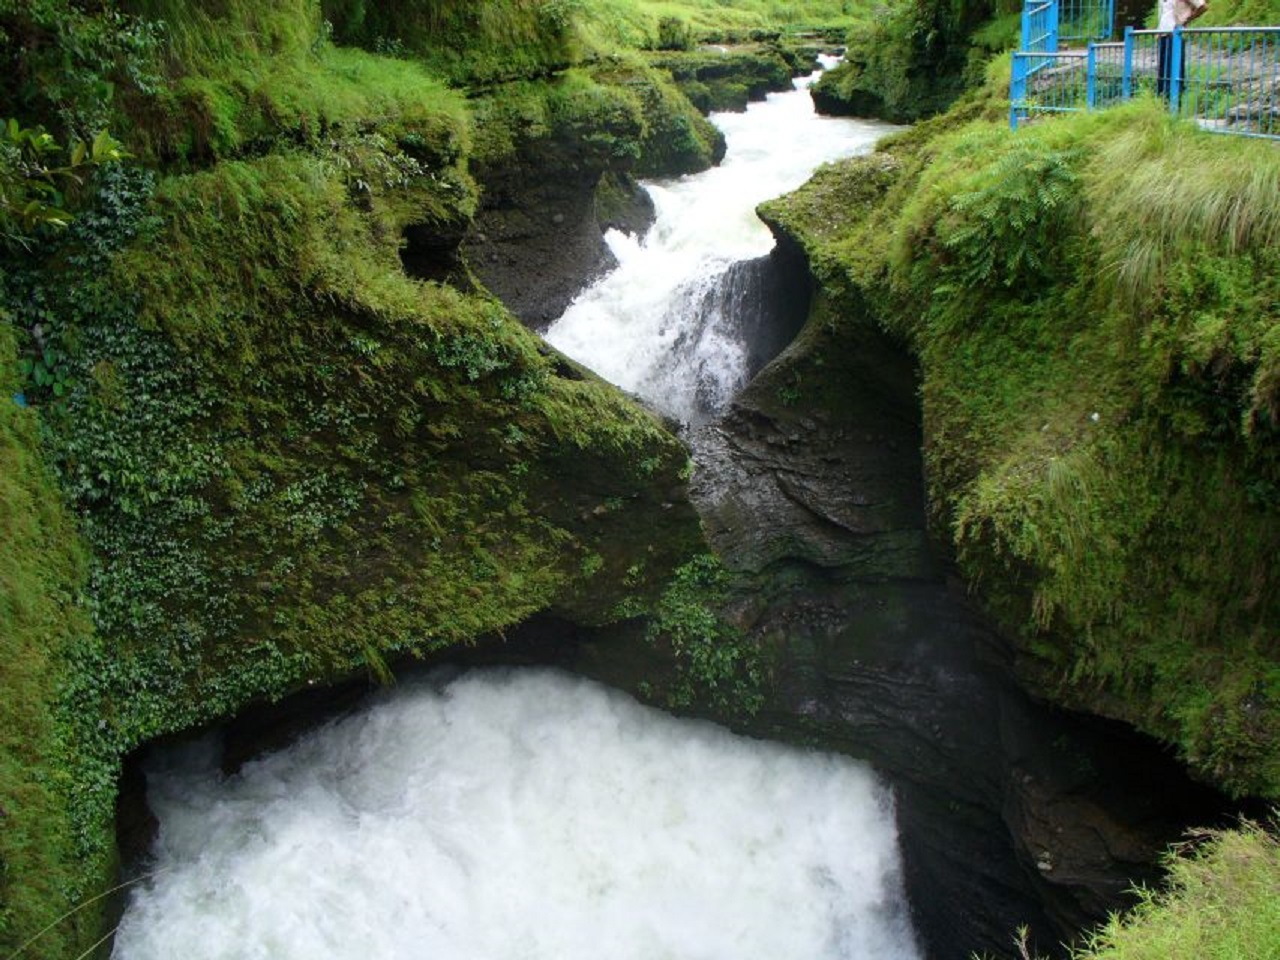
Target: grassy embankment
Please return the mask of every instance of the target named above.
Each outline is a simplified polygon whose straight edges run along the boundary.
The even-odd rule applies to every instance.
[[[943,116],[887,141],[870,157],[826,167],[800,192],[764,207],[765,217],[805,246],[821,290],[815,315],[824,319],[823,346],[806,360],[804,382],[821,383],[821,351],[840,349],[845,333],[870,322],[897,336],[920,360],[927,478],[934,526],[977,595],[1014,642],[1020,673],[1039,694],[1067,706],[1120,718],[1173,744],[1197,774],[1235,794],[1280,798],[1280,506],[1280,156],[1270,144],[1210,135],[1170,119],[1159,102],[1139,102],[1103,113],[1052,120],[1013,135],[1007,128],[1004,74],[996,68],[990,84]],[[1280,878],[1275,840],[1247,831],[1223,836],[1201,859],[1174,865],[1170,890],[1100,935],[1088,957],[1276,956],[1280,925],[1270,903]]]
[[[995,101],[975,104],[888,143],[872,157],[825,169],[798,195],[767,207],[768,216],[805,242],[828,295],[843,300],[846,322],[876,322],[901,337],[921,359],[929,487],[938,529],[992,612],[1020,638],[1026,675],[1062,701],[1119,717],[1176,744],[1198,772],[1237,793],[1280,797],[1280,672],[1275,645],[1280,612],[1273,556],[1280,541],[1280,470],[1274,441],[1280,414],[1276,269],[1280,238],[1280,157],[1266,144],[1212,137],[1169,120],[1154,102],[1008,132]],[[986,111],[986,118],[961,125],[960,117]]]
[[[1218,832],[1199,838],[1198,843],[1171,858],[1164,892],[1143,891],[1139,905],[1125,917],[1116,917],[1090,938],[1088,947],[1078,952],[1076,960],[1275,960],[1280,957],[1280,868],[1280,840],[1252,825],[1239,830]]]

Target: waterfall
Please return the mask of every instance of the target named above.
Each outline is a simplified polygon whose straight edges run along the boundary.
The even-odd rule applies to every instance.
[[[150,880],[136,888],[116,941],[117,960],[507,960],[778,960],[917,960],[902,890],[891,799],[865,764],[735,736],[713,725],[670,717],[596,684],[551,671],[497,670],[408,682],[367,707],[226,778],[218,770],[216,744],[207,742],[162,756],[149,770],[149,800],[161,823]]]
[[[643,239],[611,231],[607,238],[619,265],[583,293],[546,332],[547,341],[606,378],[684,422],[697,422],[720,413],[751,375],[782,346],[778,332],[794,333],[795,314],[803,311],[805,290],[778,290],[766,262],[751,269],[743,264],[769,255],[774,238],[755,214],[756,205],[801,186],[822,163],[868,151],[891,127],[876,122],[817,117],[806,87],[813,77],[797,80],[794,91],[773,95],[743,113],[712,116],[727,136],[728,154],[715,170],[646,186],[655,203],[656,221]]]

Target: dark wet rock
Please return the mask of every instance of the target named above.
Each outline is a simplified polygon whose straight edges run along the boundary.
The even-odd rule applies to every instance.
[[[521,163],[510,169],[489,172],[485,181],[484,200],[473,229],[463,243],[461,252],[480,281],[529,327],[541,329],[562,314],[579,290],[615,264],[596,216],[594,195],[602,173],[599,169],[572,169]]]
[[[653,201],[648,192],[632,176],[608,170],[600,179],[595,192],[595,218],[602,231],[613,229],[636,236],[643,236],[654,222],[655,212]]]
[[[1015,928],[1029,923],[1040,950],[1049,952],[1120,905],[1132,881],[1154,879],[1156,858],[1191,822],[1219,817],[1223,798],[1190,783],[1178,765],[1154,744],[1117,725],[1101,723],[1035,704],[1012,681],[1006,647],[949,576],[948,561],[933,548],[926,526],[915,371],[905,352],[878,331],[842,332],[843,352],[832,350],[821,323],[810,323],[799,340],[754,380],[725,417],[690,434],[698,466],[691,489],[708,537],[745,581],[734,615],[775,664],[767,707],[742,727],[749,733],[833,749],[871,761],[894,784],[908,885],[919,930],[934,960],[966,960],[975,951],[1010,957]]]

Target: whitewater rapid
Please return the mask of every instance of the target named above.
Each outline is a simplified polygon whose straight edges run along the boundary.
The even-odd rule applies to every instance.
[[[764,102],[751,104],[745,113],[714,114],[711,119],[725,133],[728,150],[722,165],[702,173],[645,185],[655,204],[656,220],[643,239],[612,230],[606,237],[619,266],[581,294],[544,335],[554,346],[617,385],[639,396],[686,423],[720,412],[746,382],[747,353],[732,318],[716,311],[713,291],[734,263],[769,254],[775,241],[754,210],[762,202],[799,188],[822,163],[868,152],[881,137],[896,128],[879,122],[817,116],[807,88],[816,75],[796,81],[792,91],[770,95]]]
[[[903,896],[891,798],[866,766],[850,759],[741,738],[713,725],[673,718],[588,681],[545,670],[496,670],[414,681],[379,697],[374,704],[224,778],[212,741],[170,753],[149,770],[149,800],[160,824],[149,881],[135,888],[112,955],[120,960],[772,960],[918,960]]]

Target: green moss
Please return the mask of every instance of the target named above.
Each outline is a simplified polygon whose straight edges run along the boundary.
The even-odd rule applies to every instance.
[[[132,0],[133,12],[164,25],[166,41],[159,55],[164,84],[150,93],[135,91],[129,99],[135,151],[164,158],[232,157],[277,141],[325,145],[332,135],[359,135],[375,130],[394,140],[404,138],[434,145],[438,162],[448,163],[464,150],[467,124],[464,102],[418,64],[333,46],[315,5],[297,0],[274,0],[266,4],[231,1],[198,7],[182,0]]]
[[[1209,136],[1170,121],[1156,103],[1050,123],[1013,135],[999,119],[961,125],[950,117],[887,143],[877,155],[823,171],[798,195],[765,207],[766,217],[802,242],[825,289],[844,304],[844,324],[875,322],[907,342],[922,362],[926,465],[934,522],[955,546],[959,563],[989,608],[1021,641],[1023,674],[1064,703],[1120,717],[1175,743],[1199,772],[1234,792],[1280,796],[1280,660],[1273,640],[1280,632],[1280,583],[1271,560],[1280,546],[1279,466],[1274,441],[1277,424],[1277,214],[1280,162],[1266,146]],[[972,100],[963,111],[987,110]]]
[[[481,4],[463,0],[400,0],[394,3],[368,3],[363,0],[322,0],[323,11],[340,42],[358,44],[373,51],[410,56],[425,63],[433,74],[447,78],[452,83],[490,83],[546,74],[580,62],[585,51],[575,28],[580,6],[571,0],[492,0]]]
[[[768,93],[792,89],[791,68],[775,48],[761,45],[754,45],[730,50],[708,49],[686,52],[667,52],[650,58],[654,65],[669,72],[679,87],[703,113],[722,110],[744,110],[750,100],[760,100]]]
[[[639,96],[625,86],[600,83],[589,71],[574,69],[554,79],[505,84],[500,91],[476,101],[476,145],[474,160],[481,170],[516,166],[533,155],[555,150],[564,155],[556,165],[578,163],[603,169],[629,167],[639,155],[646,122]]]
[[[45,428],[47,451],[90,548],[87,593],[95,629],[68,637],[56,668],[34,658],[14,684],[59,683],[42,696],[63,750],[69,794],[47,798],[57,814],[44,826],[63,838],[12,866],[20,882],[65,854],[77,897],[98,889],[83,867],[111,862],[114,785],[121,756],[152,737],[230,715],[248,703],[363,672],[385,677],[388,663],[495,633],[545,609],[591,623],[606,622],[623,600],[645,606],[700,538],[689,508],[662,509],[680,496],[686,452],[659,422],[606,385],[558,360],[493,300],[404,276],[397,241],[408,216],[465,218],[472,196],[429,173],[392,163],[395,147],[366,143],[346,160],[300,152],[218,164],[212,171],[163,178],[117,170],[101,186],[99,205],[85,211],[61,240],[37,251],[5,280],[15,324],[60,345],[70,389],[63,397],[32,389]],[[13,919],[14,936],[31,932],[34,913]],[[80,272],[75,285],[63,283],[66,268]],[[60,494],[39,489],[51,510]],[[13,407],[29,433],[35,419]],[[32,536],[32,550],[54,549]]]
[[[1009,6],[988,0],[943,3],[938,0],[902,0],[857,23],[849,30],[846,61],[822,77],[813,92],[818,111],[835,115],[873,116],[896,122],[911,122],[946,110],[969,88],[981,85],[983,64],[1008,32],[1011,22],[1006,15],[1001,26],[993,26],[990,21]]]
[[[109,103],[54,84],[22,101],[37,114],[73,106],[124,119],[133,151],[161,164],[160,173],[114,168],[99,172],[71,228],[7,259],[0,286],[7,319],[0,327],[0,525],[21,548],[0,557],[0,637],[6,661],[0,776],[6,833],[0,841],[0,952],[6,953],[66,909],[104,891],[114,855],[114,802],[121,757],[151,738],[231,715],[249,703],[363,673],[384,679],[397,661],[499,632],[543,610],[594,625],[651,606],[672,570],[700,546],[700,532],[684,497],[687,452],[657,419],[545,347],[491,298],[406,277],[400,255],[406,229],[447,240],[464,232],[479,199],[467,165],[510,161],[528,140],[559,143],[578,162],[616,170],[641,160],[646,141],[674,117],[696,117],[692,139],[659,162],[706,165],[713,150],[696,113],[664,76],[638,59],[611,61],[607,77],[580,69],[511,86],[512,98],[467,104],[419,62],[333,46],[313,4],[138,0],[128,18],[71,11],[59,0],[17,12],[0,5],[0,29],[17,24],[32,56],[21,71],[54,71],[56,43],[105,30],[92,77],[120,80]],[[101,901],[94,901],[26,951],[31,957],[71,957],[99,935]],[[11,404],[14,344],[33,357],[37,335],[61,388],[25,383],[32,410]],[[130,31],[164,19],[163,40],[137,48],[151,80],[131,79],[113,58]]]
[[[759,651],[748,642],[742,630],[716,611],[726,608],[735,580],[714,555],[704,554],[679,567],[655,607],[653,619],[646,632],[647,640],[669,651],[675,671],[664,692],[669,707],[685,710],[698,703],[706,703],[728,715],[752,715],[760,709],[764,699],[765,667]]]
[[[681,92],[666,72],[652,67],[638,55],[616,58],[595,68],[593,74],[599,82],[624,88],[639,102],[644,122],[638,158],[633,171],[638,176],[669,176],[704,170],[723,158],[725,149],[724,135],[703,116]]]
[[[77,789],[75,755],[56,708],[69,650],[89,634],[91,627],[81,604],[86,576],[86,555],[63,507],[61,494],[40,453],[36,415],[11,400],[17,390],[14,331],[7,322],[0,322],[0,543],[0,647],[0,809],[0,952],[9,955],[28,937],[52,923],[99,883],[105,887],[111,861],[101,858],[85,862],[77,850],[70,798]],[[95,939],[102,918],[100,905],[82,910],[41,937],[31,956],[72,957]]]

